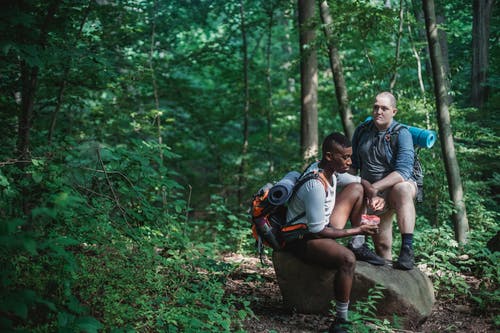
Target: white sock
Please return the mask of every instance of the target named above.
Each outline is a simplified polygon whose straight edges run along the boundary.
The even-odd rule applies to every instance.
[[[336,312],[336,318],[341,318],[347,321],[348,319],[348,309],[349,301],[347,302],[343,302],[336,300],[336,306],[335,304]]]
[[[365,236],[363,235],[355,235],[357,236],[353,236],[351,240],[351,246],[354,248],[360,248],[365,242]]]

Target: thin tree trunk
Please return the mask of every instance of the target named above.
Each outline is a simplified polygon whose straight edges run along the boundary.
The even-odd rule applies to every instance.
[[[321,1],[320,6],[320,13],[327,42],[329,55],[330,65],[332,72],[337,101],[339,108],[342,123],[345,135],[351,139],[354,132],[355,126],[353,122],[353,117],[349,102],[347,88],[343,74],[343,70],[340,56],[337,48],[335,44],[332,28],[333,21],[331,15],[327,1]]]
[[[316,156],[318,152],[318,122],[317,99],[318,78],[317,69],[317,53],[315,44],[315,30],[313,25],[315,14],[315,0],[298,0],[300,43],[300,47],[301,99],[301,152],[304,160],[308,160]]]
[[[488,71],[489,40],[490,30],[490,18],[494,0],[473,0],[473,27],[472,50],[473,51],[472,60],[471,91],[471,104],[475,107],[481,108],[488,99],[489,87],[487,83]]]
[[[272,35],[272,30],[274,22],[274,4],[272,0],[267,4],[269,5],[268,14],[269,18],[267,39],[266,52],[266,74],[267,92],[268,96],[267,101],[267,135],[268,143],[267,152],[269,164],[269,172],[274,172],[274,167],[272,149],[273,138],[272,133],[272,123],[273,109],[272,90],[271,67],[271,57]]]
[[[67,85],[67,79],[66,79],[69,73],[69,67],[67,67],[64,72],[63,75],[63,79],[61,83],[60,84],[59,90],[57,98],[57,103],[55,108],[52,114],[51,123],[49,128],[48,137],[48,144],[51,145],[52,143],[53,136],[55,129],[57,120],[57,116],[59,113],[62,106],[64,93]]]
[[[161,114],[159,102],[158,86],[157,85],[156,75],[153,58],[155,49],[156,27],[156,13],[158,10],[158,4],[156,0],[153,0],[153,9],[151,19],[151,31],[150,44],[149,61],[149,65],[151,76],[156,116],[157,132],[159,147],[159,156],[161,165],[163,165],[163,154],[161,144],[162,146],[161,120]]]
[[[33,113],[33,109],[37,86],[38,81],[39,67],[37,66],[30,66],[23,60],[20,65],[22,91],[21,96],[21,111],[18,120],[17,152],[20,160],[24,161],[30,159],[30,152],[29,148],[30,144],[30,132],[32,124]],[[49,6],[45,17],[41,27],[38,43],[44,49],[48,33],[48,28],[50,23],[54,18],[56,11],[60,4],[60,0],[56,1],[53,1]],[[20,165],[23,167],[24,163]]]
[[[157,0],[153,0],[153,5],[151,17],[151,28],[150,47],[148,60],[151,77],[152,86],[156,117],[155,120],[157,127],[157,135],[159,147],[159,152],[158,150],[160,164],[158,169],[160,170],[164,163],[164,158],[162,144],[163,143],[162,136],[162,121],[162,113],[160,109],[158,86],[157,83],[155,66],[154,65],[154,57],[156,38],[156,14],[158,11],[158,4]],[[167,194],[165,186],[162,186],[158,191],[158,192],[162,199],[162,205],[165,210],[167,206]]]
[[[21,61],[21,79],[22,89],[21,112],[18,119],[18,135],[17,148],[19,160],[26,161],[30,159],[30,132],[32,124],[33,110],[36,89],[37,87],[39,69],[37,66],[33,67],[29,66],[26,62]],[[23,166],[26,163],[22,163]]]
[[[449,55],[447,34],[446,30],[442,29],[438,29],[438,35],[441,48],[441,52],[443,64],[443,67],[446,75],[448,78],[450,74]],[[446,24],[446,17],[442,15],[440,15],[436,17],[437,22],[436,20],[438,26],[445,26]]]
[[[408,23],[408,34],[412,52],[415,58],[417,66],[417,75],[420,89],[424,103],[425,106],[426,104],[426,94],[425,87],[422,74],[422,64],[420,56],[418,51],[416,48],[415,43],[412,36],[411,22],[409,20]],[[426,109],[425,107],[426,124],[426,128],[430,130],[430,114],[427,107]],[[409,15],[409,13],[406,14]]]
[[[392,92],[395,86],[397,79],[400,59],[400,55],[401,41],[403,33],[404,19],[404,11],[403,0],[400,0],[399,23],[398,35],[397,40],[395,59],[394,66],[394,72],[391,79],[390,84],[390,91]]]
[[[426,98],[425,93],[425,88],[423,80],[421,59],[417,49],[416,50],[414,39],[413,41],[412,33],[411,24],[412,23],[408,22],[408,33],[411,46],[412,52],[415,58],[417,65],[417,73],[420,91],[421,91],[424,101],[424,103]]]
[[[240,166],[239,171],[238,194],[238,203],[241,204],[243,199],[242,198],[242,193],[243,185],[245,181],[246,163],[248,149],[249,125],[249,107],[250,105],[249,101],[248,70],[248,49],[246,32],[245,19],[244,1],[240,0],[241,29],[242,37],[243,68],[244,78],[243,76],[244,98],[243,121],[243,142],[242,149]]]
[[[467,242],[467,235],[469,228],[460,173],[455,151],[450,118],[448,107],[448,95],[445,71],[439,43],[438,28],[436,22],[435,9],[433,0],[423,0],[423,6],[432,68],[435,94],[441,147],[443,152],[447,178],[448,182],[449,193],[455,209],[453,216],[456,240],[461,243]]]
[[[282,30],[286,31],[284,35],[285,41],[281,45],[281,49],[284,56],[285,61],[281,67],[285,69],[287,76],[286,81],[287,87],[287,91],[290,95],[294,95],[296,91],[296,85],[295,76],[289,74],[290,69],[293,68],[293,44],[290,36],[288,24],[289,24],[289,20],[281,15],[280,15],[279,23]],[[293,12],[288,15],[292,16],[296,15],[295,14],[294,7],[289,10]]]
[[[57,119],[57,117],[61,109],[63,102],[64,94],[68,83],[67,78],[69,74],[71,67],[72,59],[70,58],[66,64],[64,71],[57,98],[57,103],[53,113],[52,114],[51,123],[49,128],[48,137],[48,144],[51,145],[53,137],[55,130]],[[85,23],[87,19],[91,9],[92,1],[90,1],[88,5],[84,15],[83,15],[77,35],[76,40],[80,38]]]
[[[21,96],[21,108],[18,120],[17,153],[19,162],[17,164],[21,170],[25,169],[31,162],[30,149],[30,133],[32,125],[33,111],[37,87],[39,70],[39,66],[31,66],[21,59],[20,64]],[[29,216],[32,208],[32,194],[30,185],[28,180],[30,177],[27,173],[23,173],[19,180],[18,188],[22,194],[20,204],[22,211],[25,216]],[[38,43],[40,47],[45,48],[48,34],[48,28],[51,22],[54,18],[61,1],[53,1],[49,6],[45,17],[41,25]],[[29,229],[32,225],[32,220],[28,217],[28,223],[25,224],[24,228]]]

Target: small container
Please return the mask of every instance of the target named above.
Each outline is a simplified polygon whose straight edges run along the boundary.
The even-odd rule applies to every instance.
[[[374,215],[362,214],[361,217],[361,224],[377,225],[380,223],[380,219],[378,216]]]

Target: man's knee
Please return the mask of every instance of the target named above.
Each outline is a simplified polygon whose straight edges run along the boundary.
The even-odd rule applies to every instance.
[[[362,198],[364,194],[364,190],[362,185],[360,184],[362,183],[353,183],[348,185],[349,189],[350,192],[357,197],[361,196]]]
[[[357,198],[361,197],[362,198],[364,194],[363,186],[359,183],[350,183],[350,184],[342,188],[342,189],[339,195],[342,196],[349,196],[349,198]]]
[[[394,207],[400,203],[407,201],[412,201],[416,194],[415,186],[412,182],[408,181],[404,181],[394,185],[391,190],[390,193],[391,206]]]
[[[340,264],[341,268],[346,269],[344,270],[354,271],[356,263],[356,259],[354,253],[351,251],[347,249],[342,254],[341,260]]]

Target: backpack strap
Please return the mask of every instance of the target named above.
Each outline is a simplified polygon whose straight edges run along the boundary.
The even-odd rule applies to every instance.
[[[320,181],[322,183],[325,190],[325,193],[327,196],[328,192],[328,181],[323,172],[321,171],[312,171],[307,174],[304,177],[304,174],[310,166],[310,164],[305,170],[298,182],[294,186],[292,195],[290,199],[295,196],[301,186],[311,179],[316,179]],[[286,222],[286,226],[292,224],[306,215],[305,211],[297,215],[292,219],[291,220]]]
[[[404,127],[404,126],[399,123],[398,123],[390,129],[386,134],[385,138],[390,144],[392,152],[393,152],[398,149],[397,148],[398,138],[400,130]]]

